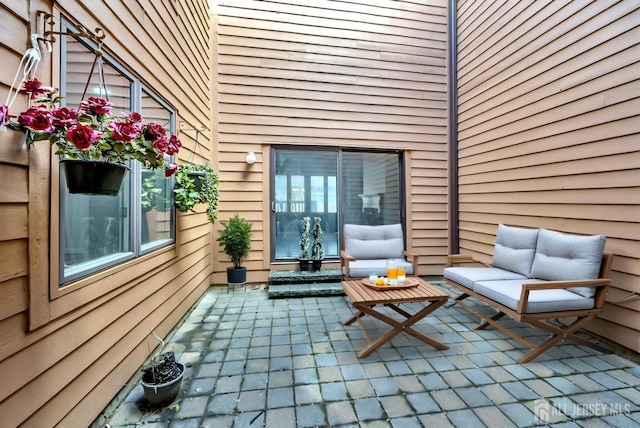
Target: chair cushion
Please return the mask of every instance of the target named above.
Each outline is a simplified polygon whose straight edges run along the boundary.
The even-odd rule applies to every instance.
[[[365,278],[370,275],[385,276],[387,275],[386,269],[387,265],[387,259],[368,259],[363,260],[349,261],[349,276],[355,278]],[[393,259],[397,267],[404,267],[407,275],[413,275],[413,265],[402,258],[397,259]]]
[[[606,239],[603,235],[582,236],[565,234],[558,232],[544,229],[540,229],[535,257],[533,262],[531,274],[535,278],[558,281],[593,279],[598,278]],[[593,297],[596,289],[588,287],[576,287],[569,290],[587,297]]]
[[[501,224],[498,227],[495,245],[492,265],[497,267],[531,277],[531,268],[533,263],[538,237],[538,233],[539,229],[528,229],[508,226]]]
[[[345,224],[343,229],[345,246],[345,251],[356,259],[376,259],[403,258],[404,244],[404,238],[401,224],[383,225],[374,226],[366,225]]]
[[[590,309],[594,307],[595,303],[594,298],[588,298],[576,293],[562,289],[554,290],[534,290],[529,293],[528,303],[526,313],[534,313],[564,311]],[[508,280],[506,281],[481,281],[476,283],[474,287],[474,291],[500,303],[514,310],[518,310],[518,305],[522,289],[522,281],[517,281]],[[543,282],[545,281],[533,279],[525,282]]]
[[[471,289],[475,289],[474,284],[478,281],[505,280],[519,280],[519,284],[528,279],[526,276],[511,271],[493,267],[446,267],[443,274],[444,277],[464,286]]]

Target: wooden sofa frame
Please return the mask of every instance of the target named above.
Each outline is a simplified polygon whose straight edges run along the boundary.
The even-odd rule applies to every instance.
[[[533,360],[559,342],[567,339],[582,345],[586,345],[604,352],[610,351],[576,335],[577,331],[603,311],[606,295],[611,281],[609,278],[612,261],[612,254],[604,252],[600,268],[599,278],[591,280],[549,281],[538,283],[528,283],[524,280],[517,310],[512,309],[450,279],[445,278],[447,283],[462,291],[462,294],[455,298],[455,302],[483,320],[485,320],[474,329],[481,330],[491,325],[532,350],[519,359],[518,363],[525,363]],[[574,287],[595,287],[594,304],[592,309],[534,313],[527,313],[527,308],[529,293],[534,290],[568,289]],[[496,321],[506,314],[518,322],[526,323],[550,332],[553,336],[537,346]],[[470,307],[462,301],[469,297],[473,297],[497,309],[499,313],[492,315],[484,314]],[[447,267],[468,263],[480,264],[487,268],[487,265],[474,259],[470,255],[448,255],[447,262]],[[548,323],[548,320],[576,317],[575,321],[563,327]]]

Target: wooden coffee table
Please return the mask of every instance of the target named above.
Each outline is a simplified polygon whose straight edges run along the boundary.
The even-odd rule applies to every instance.
[[[357,320],[369,344],[369,345],[357,355],[361,358],[368,356],[382,345],[402,332],[406,333],[438,349],[443,350],[449,349],[449,347],[415,330],[412,326],[433,311],[447,302],[449,296],[440,290],[420,278],[411,277],[412,281],[417,279],[418,285],[410,288],[397,289],[371,288],[358,279],[354,280],[342,281],[342,287],[357,312],[354,316],[345,321],[343,325],[349,325]],[[362,321],[362,317],[368,314],[394,327],[390,331],[373,342],[370,338]],[[427,305],[413,315],[399,307],[400,304],[422,302]],[[377,309],[383,307],[389,307],[406,318],[402,323],[388,316]]]

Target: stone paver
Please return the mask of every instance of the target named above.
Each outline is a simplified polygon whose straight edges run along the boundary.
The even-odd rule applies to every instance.
[[[103,419],[112,428],[264,427],[274,428],[327,427],[353,428],[404,427],[532,427],[536,426],[573,427],[640,426],[640,366],[626,356],[600,353],[590,348],[567,343],[556,347],[530,363],[518,364],[516,360],[527,352],[520,345],[495,329],[473,330],[478,321],[464,308],[443,306],[414,327],[448,344],[450,350],[438,351],[410,336],[401,334],[363,360],[356,355],[368,343],[358,325],[343,326],[342,322],[354,313],[345,296],[301,297],[270,299],[264,286],[249,287],[227,293],[226,287],[210,289],[165,343],[188,368],[177,403],[154,411],[145,402],[138,378],[132,379],[123,403],[110,405]],[[543,340],[545,333],[506,319],[505,324],[536,342]],[[364,320],[373,338],[388,331],[388,326],[366,316]],[[435,283],[452,296],[455,292],[443,283]],[[483,304],[472,304],[480,311]],[[105,426],[96,422],[93,428]]]

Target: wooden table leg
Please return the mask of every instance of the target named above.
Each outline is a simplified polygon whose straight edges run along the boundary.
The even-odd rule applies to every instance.
[[[432,302],[414,315],[410,315],[396,306],[391,304],[386,304],[399,313],[409,317],[403,322],[399,322],[373,309],[373,306],[369,306],[361,304],[353,304],[358,311],[356,315],[348,320],[352,323],[355,319],[358,321],[369,343],[367,347],[358,354],[359,358],[364,358],[368,356],[385,343],[389,341],[403,331],[436,348],[442,350],[449,349],[449,347],[411,328],[411,326],[439,307],[446,303],[446,300],[437,300]],[[363,314],[371,315],[394,328],[372,343],[363,324],[360,319]]]

